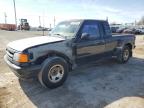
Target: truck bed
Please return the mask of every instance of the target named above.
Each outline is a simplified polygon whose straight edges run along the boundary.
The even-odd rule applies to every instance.
[[[135,39],[135,35],[131,34],[112,34],[112,38],[122,40],[129,40],[134,41]]]

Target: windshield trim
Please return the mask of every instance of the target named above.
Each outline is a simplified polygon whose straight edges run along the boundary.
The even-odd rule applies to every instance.
[[[77,37],[76,37],[78,34],[80,30],[82,25],[83,25],[84,20],[81,20],[78,28],[74,35],[75,40]]]
[[[63,21],[59,23],[68,22],[79,22],[78,26],[76,30],[73,34],[73,36],[68,36],[58,33],[52,33],[51,31],[50,35],[53,36],[57,36],[62,37],[66,39],[69,37],[73,37],[70,39],[75,38],[76,38],[76,36],[83,22],[83,20],[70,20],[66,21]],[[57,35],[58,34],[60,35]]]

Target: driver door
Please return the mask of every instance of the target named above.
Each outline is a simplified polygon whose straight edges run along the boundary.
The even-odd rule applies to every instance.
[[[76,58],[77,60],[83,58],[88,57],[99,54],[103,53],[105,49],[105,42],[101,36],[100,33],[99,26],[98,22],[91,21],[87,21],[86,23],[85,21],[80,31],[80,33],[81,37],[83,33],[87,33],[89,36],[87,40],[83,40],[80,36],[80,41],[76,43]]]

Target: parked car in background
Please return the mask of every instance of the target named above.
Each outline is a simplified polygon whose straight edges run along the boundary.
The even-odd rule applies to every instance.
[[[136,28],[133,29],[133,34],[141,34],[141,30]]]
[[[140,33],[140,34],[144,34],[144,29],[140,28],[138,29]]]
[[[122,31],[124,32],[123,33],[133,34],[133,29],[126,29]]]
[[[37,31],[50,31],[51,29],[50,28],[42,27],[39,26],[37,29]]]
[[[123,29],[123,33],[134,34],[141,34],[143,32],[139,29],[135,28],[128,28],[124,30]]]
[[[144,29],[134,28],[128,28],[124,30],[123,29],[123,33],[132,34],[136,34],[136,35],[140,34],[144,34]]]
[[[119,27],[111,27],[111,29],[112,33],[116,33],[117,29],[119,29]]]
[[[123,33],[124,30],[128,28],[123,27],[118,29],[117,28],[116,33]]]

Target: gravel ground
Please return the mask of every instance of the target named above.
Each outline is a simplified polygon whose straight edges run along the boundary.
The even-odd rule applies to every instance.
[[[64,85],[56,89],[51,90],[44,88],[40,85],[38,81],[22,81],[17,78],[10,70],[4,62],[3,57],[5,53],[4,49],[5,49],[7,42],[18,39],[23,38],[42,35],[42,32],[27,31],[15,31],[17,32],[0,31],[0,108],[33,108],[37,107],[44,108],[105,108],[144,108],[144,36],[137,36],[137,40],[136,43],[137,47],[134,51],[134,57],[130,59],[130,61],[126,64],[117,64],[114,59],[88,64],[84,66],[80,67],[74,71],[70,72],[67,80]]]

